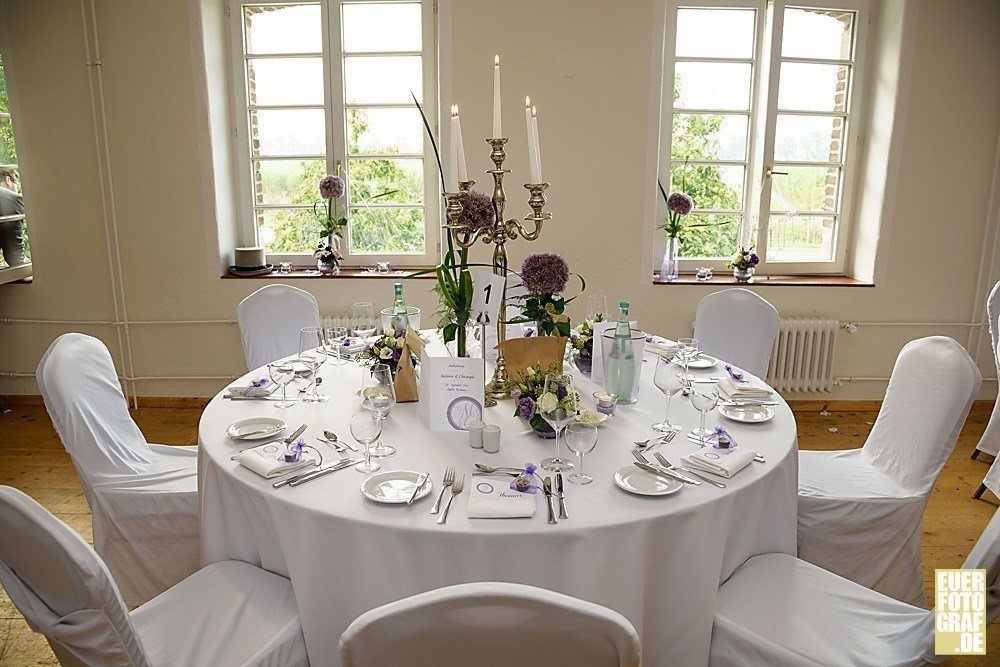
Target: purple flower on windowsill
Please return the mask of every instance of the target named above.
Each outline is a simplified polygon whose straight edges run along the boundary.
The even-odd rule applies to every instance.
[[[329,199],[341,197],[344,193],[345,187],[344,181],[341,177],[333,175],[328,175],[319,181],[319,194],[324,199]]]
[[[531,397],[525,396],[518,399],[518,413],[520,418],[530,422],[535,415],[536,409],[535,401]]]
[[[691,211],[693,207],[693,199],[688,195],[681,192],[675,192],[670,194],[667,200],[667,205],[668,211],[684,216],[688,215]]]
[[[534,494],[540,490],[540,486],[535,484],[536,477],[540,483],[542,479],[536,474],[537,467],[531,463],[527,463],[522,473],[510,483],[510,489],[518,492]]]

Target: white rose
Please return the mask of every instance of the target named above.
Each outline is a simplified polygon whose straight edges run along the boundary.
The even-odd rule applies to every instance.
[[[545,392],[538,398],[538,406],[540,411],[545,412],[551,412],[555,410],[558,405],[558,400],[555,394],[551,392]]]
[[[395,339],[395,346],[398,348],[402,349],[404,345],[405,341],[405,337],[401,336]]]
[[[393,351],[389,348],[382,348],[379,353],[379,357],[383,360],[390,360],[393,356]]]

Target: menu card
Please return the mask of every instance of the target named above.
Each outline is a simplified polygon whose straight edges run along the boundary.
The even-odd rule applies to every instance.
[[[467,431],[469,423],[482,419],[485,396],[484,364],[482,358],[465,358],[445,356],[428,356],[426,348],[421,355],[421,386],[419,399],[421,418],[431,431]]]

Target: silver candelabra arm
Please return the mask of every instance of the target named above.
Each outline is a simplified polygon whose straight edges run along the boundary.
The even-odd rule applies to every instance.
[[[531,241],[536,240],[541,232],[543,222],[552,218],[552,213],[542,212],[546,202],[544,191],[549,187],[549,183],[529,184],[523,186],[531,192],[528,202],[533,212],[524,217],[523,221],[534,223],[530,231],[516,219],[507,220],[505,225],[508,238],[512,239],[519,235],[526,240]]]

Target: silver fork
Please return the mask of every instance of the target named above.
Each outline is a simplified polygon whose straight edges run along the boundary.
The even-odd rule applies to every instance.
[[[431,514],[437,514],[440,510],[440,506],[444,495],[448,489],[455,481],[455,468],[452,466],[448,466],[445,471],[442,481],[442,488],[436,501],[430,511]]]
[[[455,497],[463,492],[465,475],[461,475],[456,478],[451,486],[451,494],[443,512],[436,522],[439,524],[444,524],[447,520],[450,508]]]

